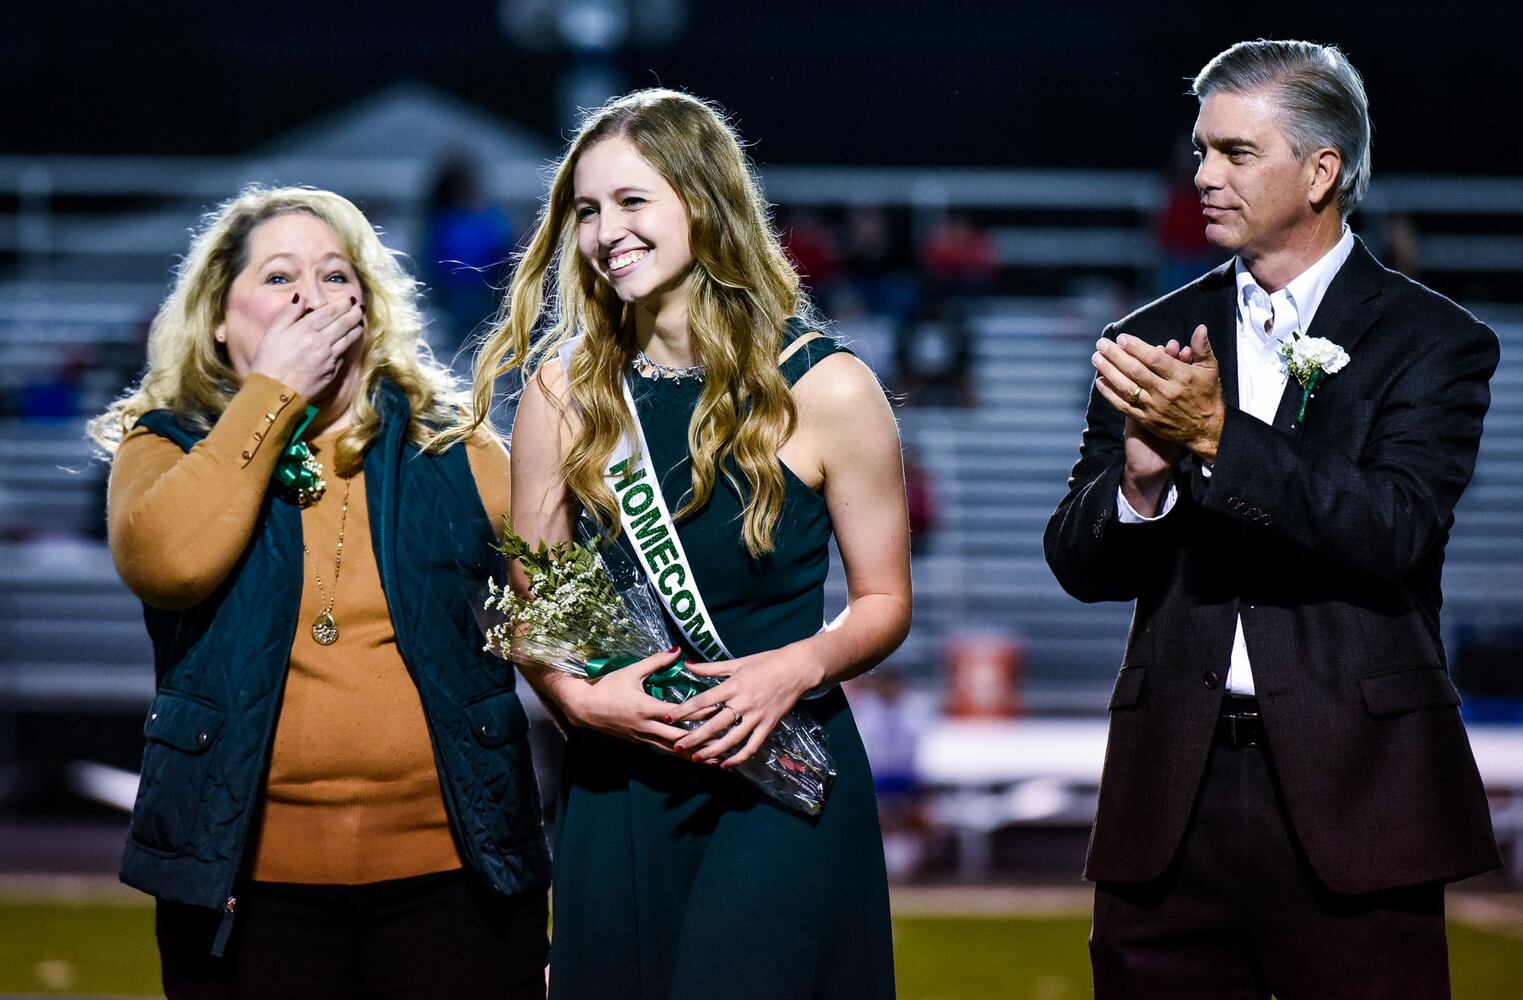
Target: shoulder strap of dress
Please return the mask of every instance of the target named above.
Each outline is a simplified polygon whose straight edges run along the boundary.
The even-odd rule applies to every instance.
[[[561,367],[570,404],[578,415],[582,413],[581,409],[570,389],[572,378],[571,366],[573,355],[582,342],[583,334],[567,339],[557,350],[557,359]]]
[[[569,385],[571,375],[571,359],[582,338],[578,336],[569,339],[559,346],[557,356]]]
[[[780,368],[789,385],[793,385],[818,362],[835,353],[853,353],[848,348],[833,336],[795,317],[789,319],[785,339],[785,346],[779,357]]]

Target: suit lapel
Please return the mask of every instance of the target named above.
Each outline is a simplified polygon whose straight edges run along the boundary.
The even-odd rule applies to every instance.
[[[1272,424],[1275,428],[1299,436],[1302,426],[1296,419],[1300,410],[1303,388],[1293,376],[1288,376]]]
[[[1223,397],[1228,406],[1239,406],[1239,393],[1236,351],[1236,281],[1233,260],[1229,261],[1205,276],[1198,285],[1203,302],[1198,317],[1187,317],[1190,325],[1183,338],[1187,343],[1196,324],[1203,323],[1207,326],[1212,350],[1217,359]]]
[[[1302,335],[1320,337],[1333,341],[1353,357],[1355,345],[1380,315],[1380,306],[1368,304],[1380,295],[1385,281],[1384,270],[1356,236],[1349,256],[1329,286],[1310,326]],[[1294,377],[1288,377],[1272,425],[1280,430],[1299,435],[1303,425],[1296,420],[1301,407],[1303,388]]]

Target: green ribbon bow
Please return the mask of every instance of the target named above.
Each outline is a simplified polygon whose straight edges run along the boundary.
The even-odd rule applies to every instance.
[[[668,703],[681,704],[707,688],[685,670],[685,662],[679,659],[670,666],[654,673],[646,679],[643,686],[645,691],[655,699]],[[627,656],[591,659],[586,664],[589,679],[594,680],[639,661],[639,657]]]
[[[303,503],[315,500],[326,486],[322,476],[323,469],[301,437],[318,413],[318,407],[310,405],[306,407],[304,419],[277,461],[275,477],[281,487],[293,491]]]

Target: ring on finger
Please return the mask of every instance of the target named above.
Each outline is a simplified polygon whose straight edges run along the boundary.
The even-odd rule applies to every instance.
[[[735,709],[731,706],[725,704],[720,707],[726,708],[735,715],[734,723],[732,723],[732,728],[741,724],[743,720],[743,716]]]
[[[1144,390],[1140,385],[1134,387],[1129,397],[1129,402],[1133,407],[1137,406]]]

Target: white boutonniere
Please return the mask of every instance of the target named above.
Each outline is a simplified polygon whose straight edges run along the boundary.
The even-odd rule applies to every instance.
[[[1280,352],[1289,373],[1294,376],[1303,389],[1303,395],[1297,418],[1298,423],[1303,421],[1307,404],[1317,386],[1327,377],[1343,369],[1351,359],[1342,347],[1328,339],[1306,337],[1293,333],[1290,339],[1281,345]]]

